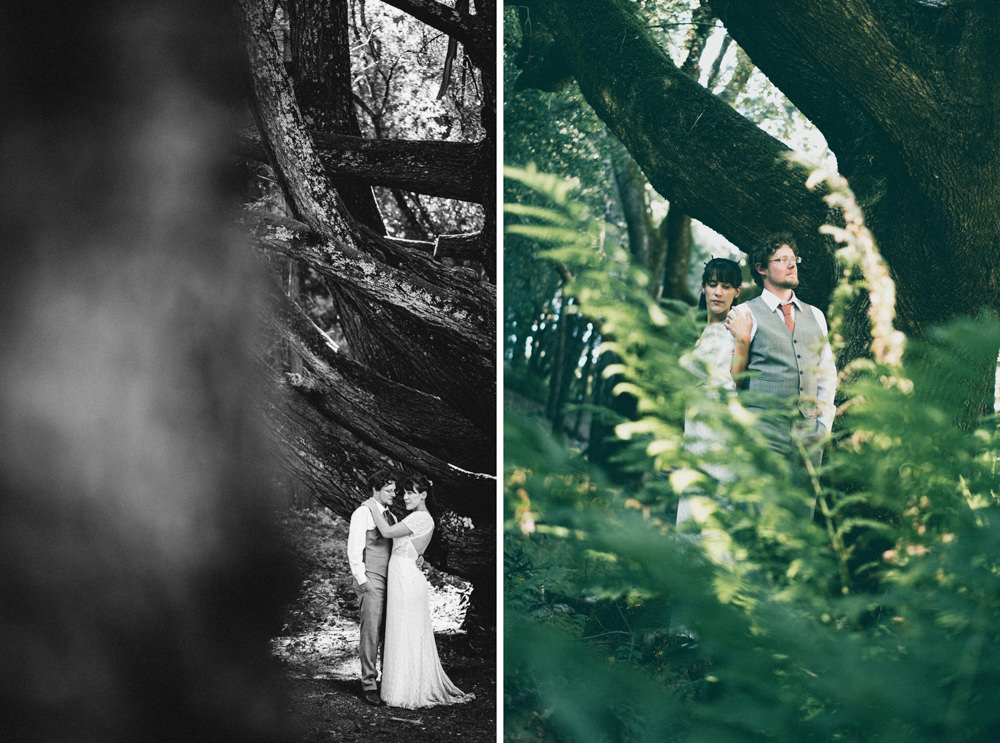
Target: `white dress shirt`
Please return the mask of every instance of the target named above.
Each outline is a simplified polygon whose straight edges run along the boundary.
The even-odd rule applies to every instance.
[[[366,542],[366,532],[376,528],[373,516],[367,506],[361,505],[353,512],[350,520],[349,533],[347,543],[347,553],[350,569],[359,586],[367,582],[365,567],[363,559]],[[379,504],[383,517],[388,507]]]

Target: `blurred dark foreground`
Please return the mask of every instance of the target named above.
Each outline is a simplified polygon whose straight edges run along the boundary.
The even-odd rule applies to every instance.
[[[238,21],[230,4],[206,0],[23,3],[0,23],[0,278],[0,426],[0,741],[279,741],[289,739],[272,683],[267,645],[293,582],[273,529],[270,483],[256,420],[251,346],[259,294],[248,251],[232,229],[236,192],[229,166],[229,146],[242,111]]]

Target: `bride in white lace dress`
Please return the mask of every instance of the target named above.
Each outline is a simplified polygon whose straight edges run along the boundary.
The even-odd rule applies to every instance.
[[[389,524],[378,507],[367,501],[377,527],[383,536],[393,538],[393,547],[388,567],[386,597],[386,617],[381,690],[381,698],[386,705],[410,709],[467,702],[474,698],[474,694],[463,692],[451,682],[441,666],[431,623],[428,582],[415,562],[430,543],[435,525],[426,505],[430,484],[424,477],[416,476],[403,482],[403,499],[408,515],[396,524]]]
[[[706,395],[719,400],[736,393],[735,379],[746,369],[751,321],[747,311],[733,310],[733,304],[740,294],[742,283],[742,269],[737,262],[723,258],[713,258],[706,264],[702,277],[699,309],[706,310],[706,325],[694,348],[681,359],[681,364],[696,376],[706,391]],[[695,455],[724,455],[730,448],[718,426],[700,419],[697,408],[686,411],[684,430],[685,448]],[[721,463],[702,463],[704,471],[720,481],[733,480],[732,471]],[[693,519],[692,500],[686,495],[679,500],[676,522],[678,526]]]

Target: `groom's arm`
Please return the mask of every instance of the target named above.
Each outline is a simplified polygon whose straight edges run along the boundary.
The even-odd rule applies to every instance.
[[[350,523],[347,545],[347,555],[351,573],[359,586],[363,586],[367,581],[366,572],[363,558],[365,542],[365,534],[368,529],[368,520],[370,516],[366,508],[358,508],[352,515]]]

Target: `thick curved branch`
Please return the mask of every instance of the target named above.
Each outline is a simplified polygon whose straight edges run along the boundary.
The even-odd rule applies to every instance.
[[[588,102],[633,155],[654,187],[669,200],[745,249],[778,227],[795,231],[805,252],[813,259],[810,269],[818,272],[810,283],[822,292],[832,286],[832,261],[826,241],[818,235],[818,229],[829,213],[819,194],[805,189],[806,169],[788,162],[789,149],[683,74],[651,38],[647,30],[630,9],[617,0],[553,0],[532,5],[532,12],[543,21],[555,40],[556,51],[566,60]],[[739,170],[731,167],[734,160],[741,162]]]
[[[484,143],[377,139],[313,132],[320,159],[329,174],[353,179],[366,184],[400,188],[408,191],[447,198],[480,203],[484,202],[487,180],[492,178],[493,160]]]
[[[761,0],[752,4],[732,0],[711,0],[712,8],[755,63],[823,132],[849,177],[865,171],[873,156],[897,158],[930,200],[943,201],[955,192],[980,191],[990,177],[967,167],[967,152],[983,148],[982,133],[996,130],[990,105],[969,105],[997,87],[995,52],[961,50],[964,43],[982,44],[991,35],[985,28],[997,28],[997,4],[972,1],[953,8],[930,7],[890,0],[831,0],[818,3],[807,0]],[[970,127],[969,119],[980,119]]]
[[[427,327],[443,332],[470,349],[475,349],[488,357],[493,351],[495,319],[490,311],[495,305],[495,288],[487,282],[471,282],[463,275],[456,274],[451,286],[446,289],[423,282],[408,271],[401,271],[374,260],[364,252],[350,253],[326,240],[301,223],[266,215],[247,218],[246,227],[259,246],[304,261],[316,271],[358,291],[377,302],[388,305],[417,319]],[[430,261],[429,257],[421,256],[421,260]]]
[[[290,204],[296,216],[313,230],[336,243],[348,252],[360,252],[358,232],[331,184],[316,153],[280,54],[271,31],[270,3],[265,0],[240,0],[241,16],[255,95],[257,124]]]
[[[948,135],[949,125],[944,110],[931,104],[940,99],[940,89],[911,65],[906,51],[899,48],[870,0],[829,0],[819,3],[808,0],[759,0],[751,5],[733,0],[712,0],[712,7],[761,70],[768,71],[767,61],[780,57],[786,67],[800,69],[804,66],[823,73],[828,88],[835,88],[856,101],[886,130],[894,129],[897,142],[904,142],[927,131]]]
[[[492,436],[487,436],[443,399],[389,379],[334,350],[327,337],[305,314],[300,307],[278,292],[273,292],[271,320],[273,332],[284,338],[302,359],[311,376],[298,387],[325,416],[350,431],[367,444],[399,461],[422,462],[436,473],[446,472],[450,463],[471,472],[493,470]]]

